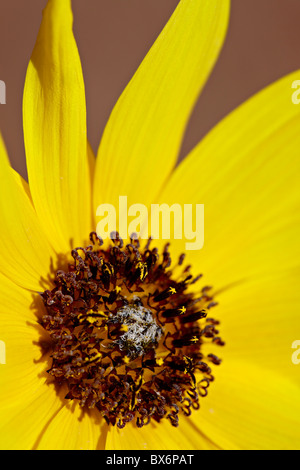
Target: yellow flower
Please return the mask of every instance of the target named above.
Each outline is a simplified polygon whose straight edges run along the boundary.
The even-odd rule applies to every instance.
[[[117,103],[107,124],[96,160],[87,141],[85,94],[80,60],[72,31],[71,0],[49,0],[26,76],[23,113],[25,146],[29,181],[28,185],[10,166],[2,139],[0,143],[1,186],[0,279],[0,341],[6,348],[6,364],[0,364],[0,447],[6,449],[276,449],[299,448],[300,436],[299,370],[292,360],[292,345],[299,333],[299,189],[300,107],[291,102],[292,84],[300,75],[299,71],[282,78],[246,102],[216,126],[176,169],[175,165],[185,128],[193,106],[211,71],[224,41],[229,15],[229,0],[180,1],[176,10]],[[203,272],[206,285],[214,286],[214,297],[219,304],[216,308],[226,345],[222,350],[223,363],[214,370],[215,381],[211,385],[208,396],[200,399],[201,409],[181,418],[177,428],[170,425],[177,415],[175,411],[170,419],[155,420],[140,428],[131,421],[122,429],[107,423],[96,409],[79,407],[78,401],[65,398],[65,390],[59,386],[60,358],[66,355],[66,349],[52,351],[44,327],[56,332],[54,323],[63,321],[61,314],[54,317],[52,305],[72,310],[73,297],[58,296],[53,283],[56,270],[65,268],[71,249],[87,246],[89,233],[95,230],[97,206],[103,201],[117,206],[119,195],[128,195],[128,203],[205,203],[205,244],[202,250],[186,253],[194,271]],[[142,352],[146,352],[145,337],[133,331],[125,307],[118,312],[119,318],[127,318],[122,329],[123,339],[135,347],[139,338]],[[99,327],[103,319],[97,310],[82,308],[78,321],[83,332]],[[148,291],[156,303],[163,302],[170,295],[179,300],[178,284],[167,285],[166,277],[161,277],[166,287],[161,294]],[[181,325],[188,314],[188,300],[199,288],[191,283],[183,305],[173,300]],[[94,347],[81,364],[85,371],[92,364],[104,364],[103,352]],[[129,318],[143,324],[146,308],[139,305],[129,311]],[[175,261],[184,250],[183,240],[171,240],[170,252]],[[183,369],[174,375],[187,379],[193,359],[184,354],[182,358]],[[199,331],[192,335],[191,330],[186,350],[199,351]],[[138,360],[136,352],[127,345],[123,368]],[[136,269],[138,283],[149,279],[149,264]],[[150,343],[161,336],[161,328],[151,319]],[[107,283],[115,275],[114,266],[99,266]],[[160,350],[151,367],[164,367],[166,360]],[[47,370],[53,361],[58,365],[53,383]],[[118,284],[109,293],[112,303],[122,292]],[[74,379],[74,369],[64,368],[64,378]],[[76,271],[81,272],[80,258],[73,251]],[[129,410],[139,405],[133,395]],[[138,387],[146,387],[146,379],[141,376]],[[209,379],[200,386],[205,396]],[[40,292],[52,316],[46,314]],[[60,272],[60,282],[66,282],[67,274]],[[111,328],[104,312],[106,331]],[[60,332],[72,338],[72,330]],[[68,352],[76,357],[76,347]],[[217,349],[217,341],[209,347]],[[113,418],[113,408],[107,412]]]

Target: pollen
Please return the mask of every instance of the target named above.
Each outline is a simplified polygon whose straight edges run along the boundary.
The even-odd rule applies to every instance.
[[[90,236],[91,244],[84,248],[80,247],[72,251],[73,262],[69,264],[65,271],[58,271],[54,280],[54,288],[41,293],[46,312],[40,323],[50,335],[51,364],[47,372],[56,385],[66,389],[65,399],[76,400],[83,410],[96,409],[108,424],[122,428],[132,420],[139,428],[153,421],[169,420],[172,426],[178,426],[181,414],[187,416],[200,407],[200,400],[207,395],[207,389],[213,380],[212,367],[220,365],[222,359],[207,351],[206,343],[213,343],[215,347],[224,345],[217,328],[220,323],[206,313],[217,304],[210,293],[212,288],[205,286],[197,290],[188,288],[202,277],[194,278],[189,272],[190,268],[183,266],[183,254],[173,263],[167,245],[161,253],[155,248],[150,249],[151,239],[141,248],[140,241],[133,237],[125,247],[122,240],[116,233],[112,234],[111,246],[104,249],[102,241],[94,231]]]

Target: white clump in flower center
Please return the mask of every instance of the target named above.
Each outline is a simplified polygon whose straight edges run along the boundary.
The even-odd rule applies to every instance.
[[[122,323],[122,330],[125,331],[115,342],[119,347],[120,350],[126,352],[126,354],[130,359],[134,359],[144,354],[151,349],[155,348],[163,334],[163,330],[156,322],[150,310],[142,306],[131,305],[123,306],[114,316],[113,323]]]

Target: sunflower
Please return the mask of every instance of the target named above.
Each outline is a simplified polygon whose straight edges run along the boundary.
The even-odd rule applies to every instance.
[[[292,103],[292,84],[300,75],[299,71],[278,80],[240,106],[213,129],[177,167],[176,160],[190,113],[217,59],[225,37],[229,15],[229,0],[182,0],[113,109],[95,158],[87,139],[85,93],[81,65],[72,30],[71,0],[49,0],[26,75],[23,112],[24,136],[29,184],[11,168],[2,138],[0,142],[1,185],[0,284],[0,339],[6,348],[6,365],[0,364],[0,444],[2,449],[201,449],[299,449],[300,435],[299,372],[291,357],[299,326],[299,189],[300,107]],[[127,195],[129,204],[205,204],[205,244],[202,250],[185,252],[183,241],[171,236],[170,243],[160,240],[123,239],[116,233],[105,243],[95,231],[97,206],[104,202],[117,206],[119,195]]]

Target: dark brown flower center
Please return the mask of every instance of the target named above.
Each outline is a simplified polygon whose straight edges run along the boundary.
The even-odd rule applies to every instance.
[[[132,420],[140,427],[153,420],[169,419],[173,426],[177,426],[180,414],[188,415],[200,406],[199,398],[206,395],[209,384],[214,380],[209,363],[220,364],[220,359],[212,354],[204,355],[203,344],[209,341],[221,346],[223,342],[218,335],[218,321],[207,317],[207,311],[216,305],[209,293],[210,287],[203,287],[198,297],[188,287],[202,277],[193,278],[188,268],[182,268],[184,256],[180,257],[177,264],[171,268],[171,258],[167,245],[160,255],[157,249],[150,249],[150,240],[142,249],[138,240],[133,239],[125,247],[117,233],[112,238],[112,245],[107,249],[102,248],[102,241],[95,233],[91,233],[91,246],[72,250],[74,262],[70,264],[67,272],[58,271],[55,280],[55,288],[42,294],[47,313],[42,319],[42,326],[51,334],[52,364],[48,372],[58,384],[66,384],[68,388],[67,399],[78,400],[81,407],[96,408],[108,423],[122,427]]]

